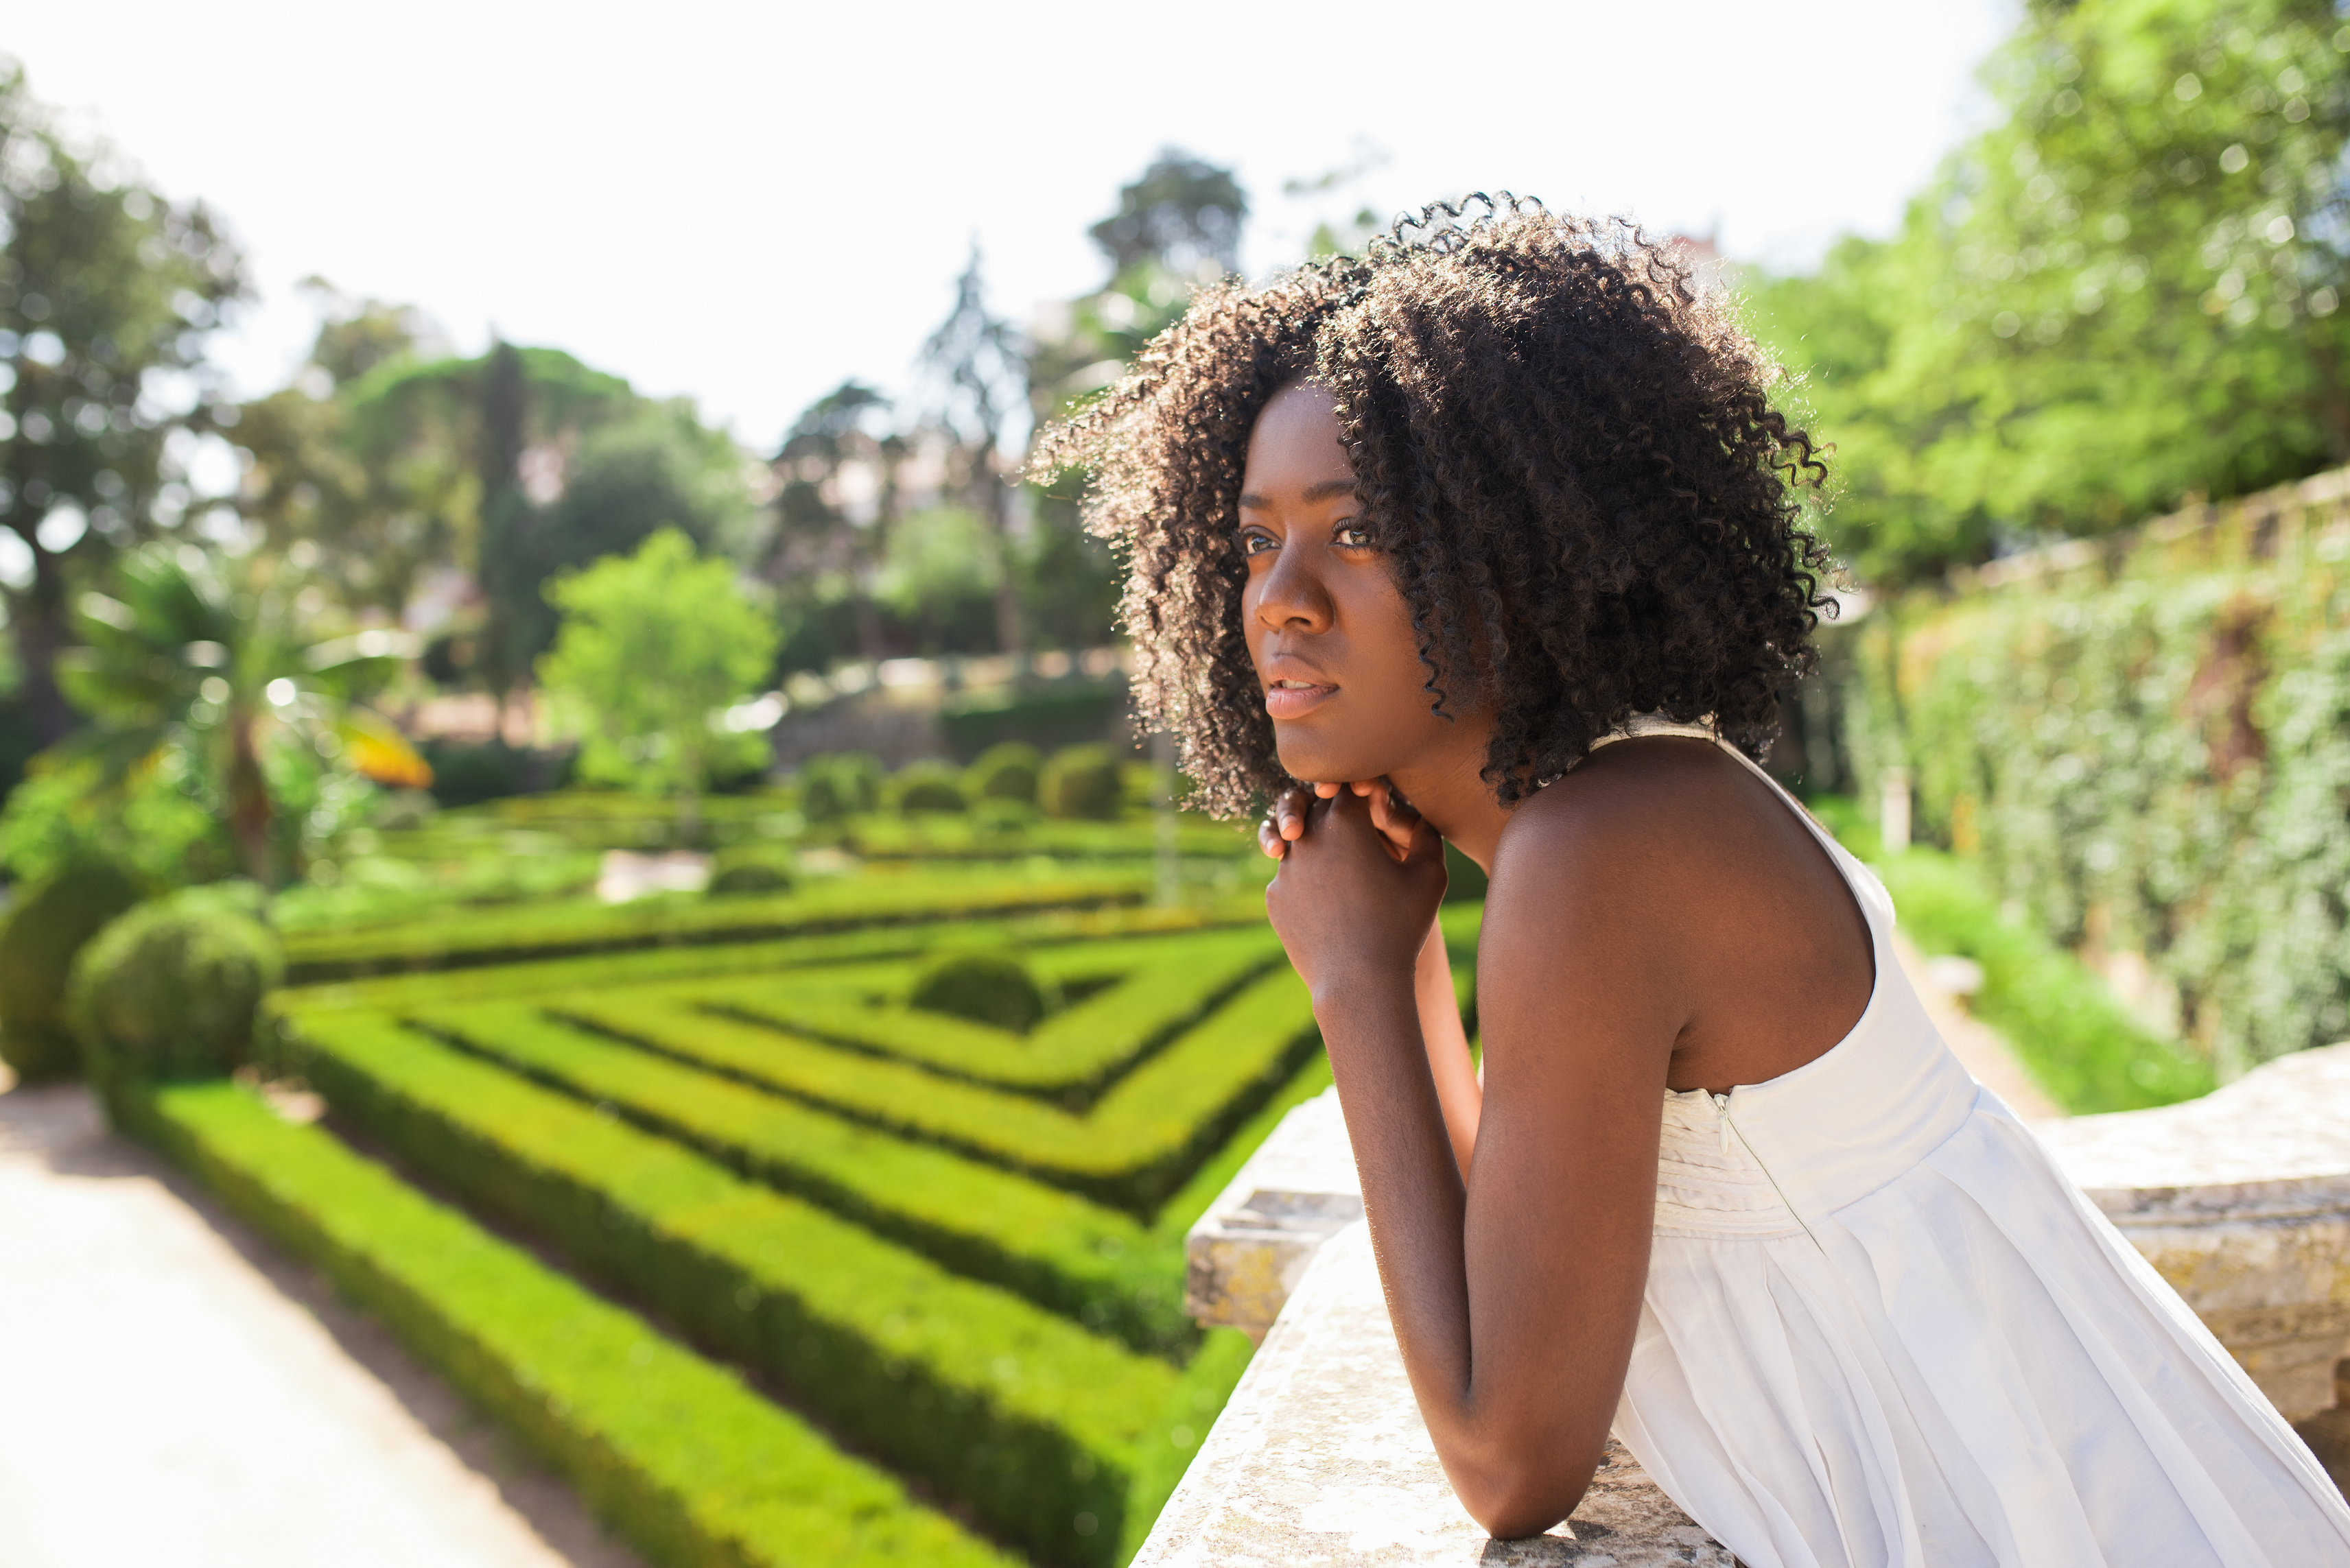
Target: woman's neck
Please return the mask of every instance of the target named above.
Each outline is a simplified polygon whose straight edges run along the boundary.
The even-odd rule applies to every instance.
[[[1488,873],[1508,814],[1481,774],[1488,753],[1492,727],[1490,720],[1480,714],[1463,717],[1443,748],[1388,774],[1390,783],[1444,837]]]

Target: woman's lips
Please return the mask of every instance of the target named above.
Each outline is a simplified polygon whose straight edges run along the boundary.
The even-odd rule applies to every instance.
[[[1276,720],[1299,718],[1320,705],[1338,691],[1336,685],[1308,683],[1293,680],[1276,681],[1266,689],[1264,702],[1269,716]]]

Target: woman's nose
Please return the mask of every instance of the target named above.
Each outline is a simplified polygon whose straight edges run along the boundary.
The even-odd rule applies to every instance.
[[[1260,624],[1270,630],[1289,628],[1311,633],[1326,629],[1330,623],[1332,605],[1327,590],[1313,568],[1306,551],[1293,543],[1275,552],[1270,569],[1262,579],[1254,613]]]

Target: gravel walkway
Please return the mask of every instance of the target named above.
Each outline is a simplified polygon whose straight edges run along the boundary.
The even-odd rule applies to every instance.
[[[0,1565],[36,1568],[642,1568],[638,1559],[589,1518],[570,1491],[481,1420],[371,1320],[341,1303],[321,1278],[262,1241],[151,1154],[111,1136],[85,1090],[64,1086],[0,1091]]]

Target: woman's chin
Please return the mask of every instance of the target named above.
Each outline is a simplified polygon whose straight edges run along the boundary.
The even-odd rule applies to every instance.
[[[1382,769],[1367,765],[1363,758],[1341,753],[1336,748],[1314,742],[1319,738],[1283,736],[1276,728],[1276,753],[1283,767],[1292,777],[1315,783],[1351,782],[1380,776]]]

